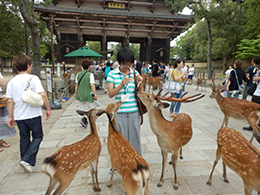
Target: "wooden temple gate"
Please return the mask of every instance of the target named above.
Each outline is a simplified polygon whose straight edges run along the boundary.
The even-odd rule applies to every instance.
[[[47,7],[40,5],[34,6],[34,11],[41,13],[41,19],[48,23],[48,28],[53,31],[56,36],[57,44],[58,61],[65,61],[69,59],[63,57],[64,55],[83,46],[86,41],[101,41],[101,52],[104,53],[107,51],[107,42],[121,42],[122,46],[127,46],[131,43],[140,43],[140,60],[145,61],[150,61],[155,58],[169,63],[170,56],[170,41],[180,34],[183,30],[188,21],[190,21],[190,16],[184,15],[178,15],[168,11],[169,8],[165,5],[164,0],[53,0],[53,4]],[[107,59],[106,54],[104,59]]]

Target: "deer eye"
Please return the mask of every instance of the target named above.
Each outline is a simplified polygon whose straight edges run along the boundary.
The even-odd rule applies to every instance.
[[[149,97],[151,96],[147,95],[148,98],[151,98]]]

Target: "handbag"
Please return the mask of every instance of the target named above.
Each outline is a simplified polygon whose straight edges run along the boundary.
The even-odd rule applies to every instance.
[[[164,89],[166,92],[175,93],[179,93],[180,90],[183,85],[183,82],[172,80],[166,80],[164,84]]]
[[[137,79],[136,77],[135,70],[132,71],[134,71],[133,75],[134,74],[135,91],[135,96],[137,101],[137,105],[139,110],[140,118],[140,122],[141,120],[140,125],[144,124],[143,123],[143,113],[144,115],[147,111],[147,108],[146,107],[138,97],[137,94],[138,93],[137,88],[138,88],[137,85]]]
[[[237,74],[235,70],[234,71],[235,74],[238,87],[238,91],[241,92],[243,92],[245,87],[243,84],[239,85]]]
[[[8,105],[8,98],[3,95],[1,95],[0,98],[0,108],[4,107]]]
[[[252,96],[254,93],[257,87],[257,83],[253,83],[253,85],[248,89],[247,94]]]
[[[23,102],[32,106],[42,106],[43,104],[44,103],[41,95],[31,90],[30,85],[31,80],[33,76],[28,80],[28,81],[27,85],[22,95],[22,102]]]

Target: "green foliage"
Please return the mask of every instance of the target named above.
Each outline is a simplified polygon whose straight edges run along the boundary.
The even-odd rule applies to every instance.
[[[243,59],[250,59],[254,56],[255,56],[259,55],[260,47],[260,34],[259,36],[258,34],[257,39],[245,39],[241,40],[241,41],[237,46],[238,48],[236,54],[236,58]]]
[[[1,31],[0,36],[0,58],[7,58],[12,59],[17,53],[25,51],[24,50],[24,25],[20,17],[19,18],[17,7],[13,5],[6,1],[2,1],[0,4],[0,27]]]
[[[86,46],[92,50],[93,50],[99,53],[100,51],[101,53],[101,45],[99,41],[87,41],[86,44]]]

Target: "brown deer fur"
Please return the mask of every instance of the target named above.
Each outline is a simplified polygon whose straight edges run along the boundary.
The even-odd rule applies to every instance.
[[[206,93],[206,79],[202,78],[201,79],[197,79],[196,83],[197,85],[196,91],[197,89],[198,91],[199,86],[201,86],[201,91],[203,91],[203,86],[205,90]]]
[[[180,150],[180,158],[182,158],[182,147],[186,145],[190,140],[192,136],[192,129],[191,120],[190,116],[184,113],[178,114],[172,121],[168,121],[162,116],[161,108],[164,108],[166,104],[164,104],[160,101],[156,99],[156,96],[152,95],[141,90],[138,92],[138,96],[146,107],[148,111],[149,120],[151,129],[157,137],[157,141],[161,149],[162,159],[163,157],[162,166],[162,171],[161,175],[160,180],[157,186],[161,187],[164,180],[164,171],[167,161],[167,153],[172,153],[172,162],[174,173],[174,189],[178,189],[178,182],[176,169],[177,165],[178,153]]]
[[[224,98],[220,93],[217,89],[217,91],[213,90],[212,95],[211,93],[210,98],[215,98],[220,108],[224,115],[223,124],[222,122],[221,128],[225,125],[227,128],[229,117],[232,117],[236,119],[243,118],[246,120],[253,129],[254,133],[260,133],[259,128],[257,125],[259,117],[257,114],[257,110],[260,108],[260,104],[253,102],[241,99],[234,98],[230,97]],[[249,141],[252,142],[252,139]]]
[[[252,144],[248,142],[240,132],[228,127],[223,127],[218,132],[217,139],[217,143],[218,147],[216,153],[216,159],[213,166],[211,173],[208,180],[207,185],[211,185],[212,175],[217,164],[219,159],[222,157],[223,163],[223,176],[225,182],[229,183],[226,174],[226,165],[235,172],[242,178],[244,185],[244,189],[245,195],[251,195],[253,189],[254,190],[260,192],[260,153]]]
[[[141,75],[143,79],[140,85],[141,87],[142,85],[144,92],[146,89],[147,78],[150,76],[147,74],[143,74]]]
[[[104,113],[106,113],[109,119],[109,125],[108,134],[107,145],[111,160],[112,164],[112,172],[110,181],[107,186],[110,187],[112,186],[112,182],[114,171],[114,167],[122,177],[123,182],[127,195],[132,195],[143,194],[148,195],[149,191],[148,187],[149,167],[146,161],[142,157],[129,143],[121,133],[117,131],[116,126],[115,119],[115,115],[122,103],[120,100],[116,103],[111,103],[105,108]]]
[[[64,146],[59,150],[49,157],[44,160],[42,167],[43,171],[50,176],[49,186],[46,192],[46,195],[49,195],[55,186],[58,181],[60,183],[53,195],[59,195],[63,193],[67,188],[70,184],[79,170],[86,168],[91,164],[91,170],[93,190],[95,191],[99,191],[101,190],[98,183],[97,173],[98,161],[101,149],[101,143],[99,139],[96,127],[95,121],[97,117],[95,113],[101,110],[98,110],[93,109],[87,112],[81,111],[76,111],[81,115],[83,114],[88,116],[91,130],[91,133],[82,140],[67,146]]]
[[[147,83],[149,87],[149,94],[150,92],[150,87],[152,87],[152,88],[156,86],[160,89],[162,89],[163,79],[160,77],[148,77],[147,79]]]

